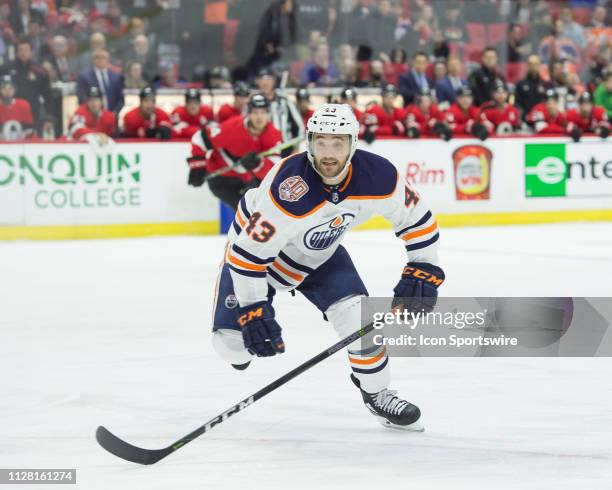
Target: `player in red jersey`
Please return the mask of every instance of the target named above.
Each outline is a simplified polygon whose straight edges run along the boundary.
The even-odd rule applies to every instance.
[[[610,134],[610,123],[606,112],[604,108],[593,104],[592,97],[589,92],[583,92],[578,100],[579,104],[578,108],[568,110],[566,115],[567,121],[566,131],[572,138],[577,143],[584,133],[593,133],[598,135],[605,140]]]
[[[7,141],[12,141],[30,137],[34,134],[33,123],[33,117],[31,107],[28,101],[20,98],[15,98],[15,87],[11,75],[5,75],[0,80],[0,139]]]
[[[467,87],[460,87],[456,92],[456,99],[446,112],[445,117],[448,125],[452,131],[453,135],[473,135],[484,141],[488,136],[488,130],[486,126],[480,122],[480,111],[473,103],[473,98],[472,91]]]
[[[223,104],[219,109],[217,116],[218,123],[221,123],[232,117],[242,115],[245,113],[250,93],[248,85],[245,82],[239,81],[235,83],[233,91],[234,93],[234,99],[233,104]]]
[[[100,144],[105,145],[116,131],[116,118],[114,113],[103,108],[103,101],[102,94],[97,86],[93,86],[89,89],[87,101],[77,108],[69,123],[68,133],[70,138],[76,140],[91,140],[92,137],[98,140]]]
[[[314,112],[310,107],[310,95],[307,88],[303,87],[297,89],[295,94],[296,100],[296,104],[299,111],[302,116],[304,122],[304,126],[306,126],[308,121]]]
[[[200,91],[194,88],[186,89],[185,96],[185,106],[180,106],[175,108],[170,117],[173,127],[173,136],[177,138],[191,138],[197,132],[214,120],[214,114],[212,109],[209,105],[202,104]]]
[[[434,102],[434,95],[432,91],[428,90],[423,90],[416,98],[414,103],[406,107],[405,114],[405,121],[408,137],[417,138],[422,135],[436,135],[447,141],[452,138],[452,131],[446,122],[445,115]]]
[[[528,124],[530,124],[538,134],[565,134],[566,116],[560,109],[558,100],[558,96],[555,90],[549,89],[546,93],[546,101],[535,105],[528,114],[526,119]]]
[[[364,136],[366,142],[371,143],[375,136],[387,136],[391,135],[398,136],[405,136],[406,130],[404,123],[405,115],[404,109],[394,106],[395,101],[399,93],[396,87],[392,84],[386,84],[381,90],[382,101],[381,105],[375,104],[369,107],[365,112],[363,119],[366,129]]]
[[[520,130],[521,121],[520,114],[517,108],[508,102],[508,91],[503,81],[499,80],[492,94],[492,100],[484,103],[481,107],[481,119],[489,128],[497,134],[510,134]]]
[[[258,154],[277,146],[282,140],[282,135],[274,126],[270,120],[269,103],[262,94],[255,94],[249,99],[247,116],[230,118],[219,126],[208,127],[195,134],[192,139],[192,156],[187,159],[190,169],[188,184],[198,188],[207,180],[212,193],[235,210],[241,198],[248,189],[258,186],[272,166],[280,160],[279,154],[262,158]],[[208,174],[227,169],[223,174],[207,179]]]
[[[156,107],[156,92],[150,87],[144,87],[140,93],[140,105],[124,115],[124,128],[123,133],[125,137],[136,138],[155,138],[163,140],[167,140],[171,138],[172,132],[172,127],[170,119],[166,112],[161,109]]]

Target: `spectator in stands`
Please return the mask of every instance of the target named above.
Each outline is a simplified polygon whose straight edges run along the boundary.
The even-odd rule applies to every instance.
[[[525,41],[524,29],[520,24],[515,24],[510,26],[510,28],[507,43],[507,62],[513,63],[523,61],[532,51],[531,44]]]
[[[576,90],[567,70],[565,64],[562,60],[553,60],[550,65],[550,70],[551,88],[553,88],[561,98],[565,99],[569,95],[573,96],[576,94]]]
[[[34,122],[30,104],[27,100],[15,97],[16,92],[14,82],[10,75],[5,75],[0,78],[0,140],[9,141],[20,140],[32,136],[34,126]]]
[[[109,64],[110,56],[107,50],[101,49],[96,51],[92,55],[93,67],[82,72],[79,76],[77,82],[77,95],[80,105],[86,101],[90,87],[94,86],[98,87],[102,95],[103,104],[106,109],[118,114],[124,104],[123,87],[123,80],[121,75],[114,72],[109,69]]]
[[[330,50],[329,45],[325,42],[321,42],[316,47],[313,53],[311,61],[305,64],[301,77],[301,84],[309,87],[318,86],[331,86],[335,84],[339,77],[338,72],[335,66],[330,60]]]
[[[445,2],[441,3],[444,10],[440,18],[440,29],[443,36],[449,43],[462,43],[467,41],[467,32],[464,19],[461,13],[461,8],[459,4],[456,0],[453,0],[448,3]]]
[[[612,71],[608,71],[604,79],[597,87],[594,93],[594,97],[593,98],[596,105],[601,106],[605,109],[609,118],[612,118]]]
[[[490,95],[496,87],[498,79],[505,83],[505,79],[498,70],[498,59],[496,49],[489,46],[485,48],[482,57],[482,62],[481,66],[470,74],[468,81],[473,94],[475,105],[480,106],[489,99]]]
[[[267,68],[263,68],[258,74],[256,78],[256,84],[259,90],[270,104],[270,115],[273,125],[281,132],[284,142],[304,135],[304,127],[302,118],[295,104],[276,91],[276,80],[272,71]],[[282,157],[287,156],[294,152],[294,146],[282,151]]]
[[[399,88],[400,92],[403,97],[405,105],[413,103],[415,96],[425,90],[430,90],[433,86],[433,81],[426,76],[427,62],[427,57],[425,53],[421,52],[418,52],[413,55],[411,69],[399,77]]]
[[[179,76],[178,71],[178,67],[173,62],[165,61],[160,64],[160,68],[159,75],[154,82],[154,86],[156,89],[163,88],[185,88],[188,84],[184,79]]]
[[[143,78],[143,71],[141,63],[134,61],[130,61],[125,65],[124,76],[124,88],[129,89],[136,89],[140,90],[148,85],[147,81]]]
[[[225,103],[218,109],[217,118],[218,122],[221,123],[234,116],[245,115],[250,93],[248,85],[245,82],[239,81],[234,84],[233,92],[234,94],[234,99],[232,104]]]
[[[306,128],[308,121],[314,112],[314,111],[310,106],[310,95],[307,88],[301,87],[296,90],[295,99],[296,97],[296,104],[300,113],[302,116],[304,124]]]
[[[373,35],[373,30],[375,11],[372,7],[370,0],[355,0],[351,11],[346,18],[347,35],[349,44],[358,48],[358,51],[363,51],[363,47],[369,47],[371,44],[371,39]],[[358,57],[358,61],[367,61],[366,59],[362,59]]]
[[[408,68],[406,52],[402,48],[396,47],[391,50],[389,56],[384,53],[380,53],[379,57],[384,63],[384,68],[385,78],[389,84],[391,83],[397,86],[399,85],[399,78],[402,73],[406,72]]]
[[[3,58],[7,58],[7,45],[14,44],[17,42],[17,37],[13,29],[11,21],[12,20],[11,11],[11,4],[9,1],[0,2],[0,42],[3,46],[3,50],[0,54]]]
[[[405,112],[405,123],[407,130],[407,135],[412,138],[416,138],[427,135],[435,135],[447,141],[452,138],[452,131],[446,122],[445,115],[434,102],[434,92],[430,90],[425,89],[416,96],[413,103],[406,107]]]
[[[213,89],[232,89],[231,76],[228,68],[224,66],[217,66],[211,70],[209,79],[208,86]]]
[[[90,49],[82,49],[83,53],[80,57],[79,62],[80,70],[83,71],[92,67],[92,53],[101,50],[107,50],[107,46],[106,37],[103,33],[99,32],[95,32],[90,35],[88,43]]]
[[[546,101],[535,105],[528,114],[526,119],[528,124],[533,128],[536,133],[541,134],[555,134],[560,135],[565,133],[566,119],[565,115],[561,110],[559,106],[559,96],[552,88],[546,91]]]
[[[141,64],[143,72],[143,78],[150,83],[156,75],[158,71],[158,65],[156,57],[150,47],[150,42],[146,35],[141,34],[134,37],[131,48],[125,56],[126,60],[139,62]]]
[[[434,85],[435,85],[446,77],[447,71],[446,61],[437,60],[439,61],[434,62],[433,67],[433,81]]]
[[[128,25],[122,13],[120,3],[118,0],[109,0],[107,4],[106,12],[104,16],[107,26],[107,32],[110,37],[115,38],[119,38],[127,32]]]
[[[90,86],[85,103],[79,106],[70,120],[68,130],[68,134],[71,139],[93,142],[103,145],[107,144],[110,138],[112,138],[116,131],[116,117],[114,113],[108,110],[104,109],[103,104],[102,94],[97,86]]]
[[[276,61],[284,57],[286,59],[290,58],[290,50],[295,45],[297,28],[294,0],[275,0],[264,12],[261,18],[254,50],[247,64],[247,69],[250,74],[258,73],[261,68],[269,66]]]
[[[572,138],[577,143],[583,134],[588,133],[599,135],[602,139],[606,139],[610,134],[610,124],[608,116],[604,108],[600,106],[593,105],[592,95],[588,92],[583,92],[578,100],[579,104],[578,108],[568,110],[566,115],[567,119],[566,131]]]
[[[359,78],[359,67],[354,57],[342,57],[338,65],[339,73],[339,77],[337,83],[340,85],[357,85]]]
[[[50,45],[51,52],[47,59],[57,76],[57,79],[62,82],[68,82],[76,80],[77,64],[74,58],[68,56],[68,51],[69,47],[67,38],[62,35],[57,35],[52,38]]]
[[[364,113],[363,120],[366,127],[366,131],[363,137],[370,144],[376,136],[406,136],[406,129],[404,123],[405,113],[403,108],[395,106],[396,99],[399,94],[397,89],[394,85],[388,84],[381,89],[382,105],[375,104],[371,105]]]
[[[486,126],[480,122],[480,111],[473,103],[473,98],[471,90],[467,87],[460,87],[457,92],[455,101],[446,112],[445,117],[447,123],[452,132],[453,136],[462,135],[472,135],[484,141],[488,136],[489,132]]]
[[[16,58],[13,64],[4,69],[2,73],[11,75],[17,91],[17,96],[28,101],[31,107],[35,123],[43,116],[51,99],[51,88],[49,79],[46,72],[41,66],[34,63],[32,59],[32,48],[30,42],[27,38],[20,38],[16,47]]]
[[[16,7],[12,12],[11,24],[14,32],[18,35],[22,34],[26,35],[30,35],[30,21],[34,19],[41,25],[44,25],[44,16],[39,10],[32,9],[30,0],[17,0]]]
[[[462,87],[467,87],[467,81],[461,77],[461,63],[458,56],[452,55],[448,58],[447,67],[448,72],[446,76],[437,82],[435,88],[437,100],[440,104],[444,102],[449,103],[449,104],[455,101],[457,90]]]
[[[430,4],[422,3],[413,28],[419,35],[419,49],[425,51],[429,51],[428,47],[432,40],[436,31],[440,31],[438,21],[435,16],[433,8]]]
[[[525,78],[518,82],[515,92],[516,94],[516,104],[518,108],[522,110],[524,117],[528,114],[535,105],[544,101],[546,96],[547,90],[551,85],[542,78],[540,72],[541,66],[539,57],[533,53],[527,60],[527,74]]]
[[[373,12],[371,28],[372,36],[370,42],[376,56],[381,53],[389,53],[395,44],[395,29],[397,22],[397,18],[394,13],[391,0],[379,0],[377,3],[377,9]]]
[[[570,8],[562,8],[560,15],[560,19],[563,25],[562,28],[562,34],[577,44],[580,48],[584,48],[586,45],[586,40],[583,27],[581,25],[574,21],[572,11]]]
[[[378,59],[375,59],[370,62],[368,66],[368,75],[366,80],[362,80],[358,82],[357,86],[364,87],[374,87],[382,89],[387,83],[385,78],[384,65],[382,61]]]
[[[489,130],[498,134],[509,134],[519,131],[521,124],[521,119],[519,111],[512,105],[508,101],[508,92],[507,88],[503,82],[499,81],[492,95],[492,100],[484,104],[481,108],[481,118]]]
[[[39,19],[32,17],[29,22],[28,27],[29,25],[27,37],[30,41],[32,48],[32,58],[35,63],[41,63],[48,54],[48,46],[46,37],[43,31],[43,24]]]
[[[191,138],[196,132],[201,130],[214,121],[214,116],[212,108],[201,101],[201,92],[197,89],[191,88],[186,90],[185,95],[185,105],[176,107],[170,116],[170,119],[173,125],[173,136],[179,138]]]
[[[139,106],[126,113],[124,117],[124,124],[123,133],[125,137],[133,138],[170,140],[172,133],[172,125],[169,117],[166,112],[156,106],[156,91],[151,87],[146,87],[139,93],[140,101]]]

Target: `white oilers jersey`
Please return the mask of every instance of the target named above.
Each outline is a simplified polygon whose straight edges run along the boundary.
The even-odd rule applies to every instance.
[[[435,218],[417,193],[401,179],[398,171],[388,160],[366,151],[358,150],[354,153],[346,180],[337,186],[326,186],[312,167],[305,152],[290,156],[270,171],[258,188],[249,190],[242,199],[230,230],[225,259],[229,266],[238,302],[243,306],[267,300],[268,284],[279,290],[293,290],[311,273],[331,257],[348,231],[369,219],[373,215],[382,215],[392,223],[395,234],[405,245],[409,262],[426,262],[437,265],[438,228]]]

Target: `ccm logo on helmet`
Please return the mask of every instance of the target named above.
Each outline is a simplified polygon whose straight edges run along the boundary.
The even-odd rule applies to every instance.
[[[442,284],[443,280],[432,274],[423,270],[414,267],[406,266],[403,271],[403,276],[411,276],[429,283],[439,286]]]
[[[324,223],[312,228],[305,233],[303,242],[308,249],[315,250],[323,250],[333,245],[353,223],[355,216],[349,213],[345,213]]]

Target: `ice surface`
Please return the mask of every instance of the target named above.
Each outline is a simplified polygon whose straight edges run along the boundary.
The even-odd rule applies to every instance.
[[[102,241],[0,243],[0,468],[78,468],[78,489],[195,489],[286,488],[543,489],[612,489],[612,359],[392,359],[393,388],[422,408],[426,433],[416,434],[383,429],[367,411],[348,378],[349,368],[341,352],[153,467],[143,467],[117,459],[98,447],[93,435],[100,423],[130,442],[154,449],[168,444],[336,341],[332,329],[304,298],[281,294],[276,301],[279,322],[284,326],[287,353],[272,359],[256,360],[247,371],[237,372],[215,357],[209,340],[211,296],[224,242],[223,237],[184,237]],[[597,223],[443,230],[441,260],[448,278],[441,292],[446,296],[473,295],[612,296],[612,224]],[[350,233],[345,242],[372,295],[389,295],[404,262],[403,248],[389,231]]]

